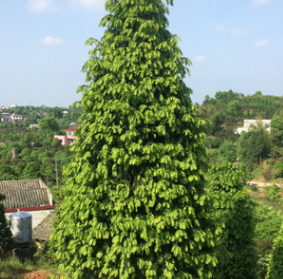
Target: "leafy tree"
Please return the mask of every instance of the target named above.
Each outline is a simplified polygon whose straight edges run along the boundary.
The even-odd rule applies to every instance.
[[[2,203],[4,196],[0,194],[0,249],[2,248],[4,251],[7,250],[11,249],[13,245],[12,235],[10,230],[8,226],[5,218],[5,214],[4,207]],[[1,252],[0,254],[1,256]]]
[[[29,156],[31,154],[31,150],[30,149],[26,147],[26,148],[23,149],[20,155],[23,159],[25,156]]]
[[[238,152],[241,159],[247,164],[248,168],[253,169],[254,165],[254,164],[262,162],[262,159],[267,158],[270,152],[270,143],[269,139],[268,134],[263,128],[258,128],[260,129],[253,129],[250,131],[246,133],[242,133],[242,134],[238,141]]]
[[[55,137],[52,141],[51,146],[53,148],[58,149],[61,145],[60,141],[56,138]]]
[[[54,132],[59,131],[59,126],[57,120],[53,117],[47,115],[39,121],[39,129],[43,131],[52,131]]]
[[[12,180],[16,179],[16,175],[12,167],[9,165],[2,163],[0,163],[0,180],[3,181],[8,180]]]
[[[280,115],[276,115],[278,114],[274,115],[273,116],[271,120],[271,130],[275,130],[283,132],[283,123],[282,116]]]
[[[230,101],[228,104],[228,110],[227,108],[228,113],[233,114],[231,115],[235,115],[238,111],[240,107],[239,102],[238,100],[232,100],[234,101]]]
[[[237,156],[237,150],[236,146],[233,142],[229,142],[229,141],[220,146],[219,151],[220,156],[222,156],[227,162],[231,162],[232,163],[236,160]]]
[[[33,160],[29,162],[26,165],[25,169],[23,171],[22,175],[22,179],[32,179],[41,178],[40,171],[40,166],[38,162],[34,162]]]
[[[38,116],[36,112],[34,111],[32,111],[29,115],[29,119],[30,123],[35,124],[36,124],[38,120]]]
[[[14,164],[13,167],[14,172],[15,170],[16,175],[16,179],[19,179],[22,174],[22,173],[26,166],[26,163],[25,162],[21,160],[21,161]]]
[[[219,102],[227,102],[227,103],[232,100],[235,96],[236,92],[235,94],[232,90],[230,90],[226,92],[220,92],[222,91],[216,92],[215,97],[216,101]]]
[[[31,147],[32,145],[32,143],[35,139],[35,134],[30,132],[28,132],[24,134],[20,142],[21,142],[21,145],[25,147]]]
[[[190,90],[183,81],[189,61],[183,57],[177,43],[178,39],[166,29],[168,23],[165,16],[169,9],[162,0],[122,0],[118,1],[108,0],[106,6],[109,13],[100,23],[107,28],[100,42],[90,39],[86,43],[95,45],[83,69],[86,73],[86,81],[90,83],[79,88],[82,93],[81,105],[85,108],[77,134],[78,138],[73,148],[74,157],[69,167],[65,170],[66,180],[65,197],[57,213],[57,221],[51,237],[52,248],[61,267],[73,278],[211,278],[211,267],[216,263],[213,246],[214,226],[207,217],[208,205],[207,195],[204,190],[205,152],[202,143],[204,136],[202,122],[196,117],[190,98]]]
[[[43,160],[40,170],[42,176],[45,182],[49,185],[49,183],[55,184],[55,164],[53,159],[45,157]]]
[[[212,218],[216,221],[224,224],[223,232],[219,235],[218,256],[219,262],[214,271],[213,278],[222,279],[251,279],[256,278],[256,256],[254,238],[255,227],[254,212],[254,204],[249,195],[243,189],[247,178],[247,174],[243,167],[227,163],[221,164],[213,164],[209,170],[209,192],[212,197],[214,208],[215,209],[212,213]]]

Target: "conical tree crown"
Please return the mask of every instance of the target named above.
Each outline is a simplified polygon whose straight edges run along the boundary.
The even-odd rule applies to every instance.
[[[210,278],[209,268],[214,264],[212,228],[206,217],[207,201],[203,187],[205,164],[205,153],[202,146],[203,132],[203,124],[195,115],[190,98],[190,90],[182,80],[186,73],[189,61],[182,57],[182,53],[177,44],[178,38],[170,33],[166,28],[168,24],[166,16],[168,9],[162,0],[109,0],[106,5],[109,12],[102,20],[101,25],[107,28],[100,42],[90,38],[86,44],[94,44],[94,49],[90,51],[90,57],[83,69],[86,73],[87,85],[82,86],[77,90],[82,93],[81,105],[85,108],[77,134],[78,138],[74,147],[74,159],[65,173],[67,186],[63,202],[58,211],[58,219],[51,239],[62,268],[71,274],[72,278]]]

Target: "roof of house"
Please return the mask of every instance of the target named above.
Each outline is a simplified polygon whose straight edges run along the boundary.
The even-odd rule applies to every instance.
[[[6,197],[2,202],[5,209],[20,208],[33,207],[52,206],[52,195],[50,189],[44,184],[42,180],[38,179],[31,180],[18,180],[4,181],[0,181],[0,193]]]
[[[76,131],[80,125],[81,124],[71,123],[69,127],[70,128],[65,129],[67,130]]]
[[[52,211],[37,227],[33,229],[32,233],[33,237],[33,239],[44,240],[48,240],[52,229],[52,224],[55,217],[55,211]]]

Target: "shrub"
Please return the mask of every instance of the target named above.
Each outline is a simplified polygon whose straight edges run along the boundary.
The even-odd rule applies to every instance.
[[[267,192],[266,197],[268,200],[275,201],[279,199],[280,195],[280,188],[278,186],[274,185],[271,185],[267,187]]]

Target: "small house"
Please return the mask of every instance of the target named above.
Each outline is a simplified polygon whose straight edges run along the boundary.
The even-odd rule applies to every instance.
[[[61,145],[66,145],[64,144],[70,145],[74,144],[77,138],[75,135],[75,133],[79,126],[79,124],[73,123],[71,123],[70,127],[65,130],[66,134],[67,135],[54,135],[54,138],[56,138],[60,141]]]
[[[33,179],[29,180],[22,180],[0,181],[0,193],[5,196],[4,200],[2,202],[4,206],[5,210],[5,215],[8,220],[10,215],[15,212],[20,211],[24,211],[30,213],[32,216],[32,228],[34,229],[46,218],[51,214],[56,207],[53,203],[52,195],[51,191],[48,187],[42,180],[38,179]]]

